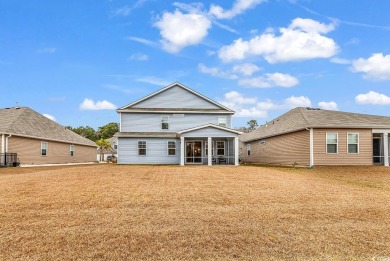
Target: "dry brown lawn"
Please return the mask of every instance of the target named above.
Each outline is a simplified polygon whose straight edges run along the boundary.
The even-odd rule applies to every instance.
[[[390,256],[390,168],[380,167],[341,167],[308,169],[272,168],[249,166],[232,167],[222,166],[211,167],[203,166],[190,167],[170,166],[123,166],[103,164],[63,167],[49,167],[0,169],[0,260],[18,259],[41,260],[86,260],[90,259],[111,260],[229,260],[377,260]]]

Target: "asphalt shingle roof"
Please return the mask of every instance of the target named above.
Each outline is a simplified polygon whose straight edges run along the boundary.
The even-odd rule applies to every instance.
[[[0,134],[10,134],[18,136],[28,137],[62,142],[96,147],[96,144],[92,141],[81,136],[55,122],[27,107],[22,107],[18,108],[12,108],[0,109]]]
[[[302,107],[297,107],[284,114],[251,132],[250,133],[246,133],[240,136],[240,141],[245,142],[275,136],[308,128],[375,128],[379,129],[384,128],[390,128],[390,117],[363,114],[346,112],[325,110]]]

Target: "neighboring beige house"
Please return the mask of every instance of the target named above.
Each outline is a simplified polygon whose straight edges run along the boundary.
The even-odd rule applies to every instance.
[[[9,165],[9,161],[5,156],[6,152],[9,155],[16,153],[17,160],[22,164],[50,164],[91,162],[96,161],[96,143],[81,136],[27,107],[13,108],[0,109],[0,146],[1,150],[0,165]]]
[[[319,165],[380,165],[389,166],[389,147],[390,117],[360,114],[354,113],[298,107],[269,122],[250,133],[246,133],[240,136],[240,140],[243,144],[242,163],[270,164],[312,166]]]

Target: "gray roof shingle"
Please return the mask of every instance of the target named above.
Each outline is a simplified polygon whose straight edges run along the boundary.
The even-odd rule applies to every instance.
[[[242,142],[247,142],[255,140],[279,135],[309,128],[386,128],[390,128],[390,117],[363,114],[346,112],[325,110],[302,107],[297,107],[280,116],[255,130],[249,133],[245,133],[239,137]]]
[[[22,107],[18,108],[12,108],[0,109],[0,134],[9,134],[26,137],[36,138],[44,140],[50,140],[62,142],[96,147],[96,144],[92,141],[81,136],[55,122],[27,107]]]

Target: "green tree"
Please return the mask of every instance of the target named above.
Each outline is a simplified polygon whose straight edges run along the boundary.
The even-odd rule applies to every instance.
[[[98,128],[97,134],[98,138],[100,138],[107,139],[112,137],[115,133],[119,132],[119,124],[114,122],[112,122]]]
[[[76,128],[68,127],[66,128],[68,128],[74,132],[84,137],[93,141],[96,141],[97,139],[96,131],[91,127],[87,126],[80,126]]]
[[[110,150],[111,148],[111,143],[107,140],[102,138],[98,140],[97,139],[96,143],[99,149],[100,155],[100,161],[104,161],[104,150]]]
[[[254,130],[259,126],[256,120],[253,119],[247,122],[248,128],[247,126],[247,131],[250,132]]]

